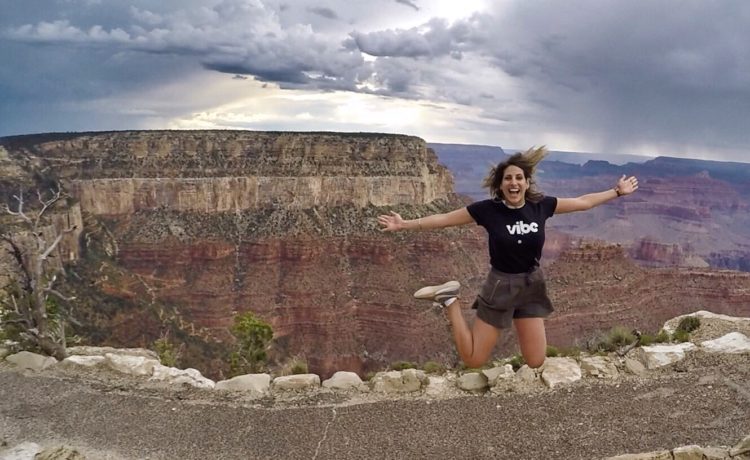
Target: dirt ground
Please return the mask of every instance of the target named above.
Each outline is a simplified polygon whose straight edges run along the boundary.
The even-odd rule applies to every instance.
[[[371,393],[339,393],[327,391],[252,399],[237,394],[186,387],[169,388],[107,372],[77,373],[51,368],[38,374],[16,372],[8,363],[0,365],[0,439],[5,447],[28,441],[44,446],[71,446],[90,459],[308,458],[497,458],[536,459],[543,458],[594,459],[620,454],[667,449],[692,444],[704,446],[731,446],[750,433],[750,355],[714,355],[695,350],[683,361],[640,377],[625,375],[613,381],[587,379],[553,390],[540,387],[529,393],[480,394],[434,399],[423,396],[384,397]]]

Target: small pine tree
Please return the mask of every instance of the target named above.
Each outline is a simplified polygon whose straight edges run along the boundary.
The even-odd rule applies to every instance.
[[[175,345],[169,338],[167,332],[153,343],[153,348],[159,357],[161,364],[170,367],[177,367],[180,353],[178,349]]]
[[[230,332],[236,337],[236,349],[230,355],[230,372],[231,376],[260,372],[266,367],[268,347],[273,337],[273,331],[270,325],[257,317],[250,311],[236,316]]]

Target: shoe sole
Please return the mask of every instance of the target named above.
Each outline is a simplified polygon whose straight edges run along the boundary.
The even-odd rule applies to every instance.
[[[440,285],[423,287],[414,293],[413,296],[418,299],[435,300],[439,297],[455,297],[458,295],[458,291],[460,287],[460,283],[457,281],[450,281]],[[446,293],[450,293],[450,295],[445,296]]]

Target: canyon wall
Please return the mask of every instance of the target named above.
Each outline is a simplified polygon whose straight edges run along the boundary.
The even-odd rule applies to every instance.
[[[622,246],[598,243],[584,243],[565,252],[548,268],[550,294],[557,310],[547,325],[550,342],[559,346],[584,345],[585,340],[616,325],[655,334],[667,319],[690,312],[707,309],[717,313],[740,316],[750,314],[750,273],[699,268],[645,268],[633,262]]]
[[[596,239],[621,244],[627,247],[630,255],[646,266],[713,267],[748,271],[750,256],[750,202],[746,198],[750,193],[750,163],[738,163],[659,157],[654,159],[622,164],[614,164],[599,160],[589,160],[581,165],[546,158],[538,168],[536,179],[544,193],[560,197],[574,197],[613,188],[621,174],[634,175],[639,178],[639,189],[636,194],[609,202],[590,211],[556,216],[548,222],[549,228],[568,234],[572,239],[581,238]],[[488,194],[480,185],[489,167],[506,158],[505,152],[497,147],[466,145],[432,144],[442,161],[449,165],[456,177],[457,192],[479,200]],[[550,158],[561,158],[553,152]],[[607,158],[612,155],[592,155]]]
[[[1,140],[11,159],[25,171],[51,171],[74,198],[86,222],[80,271],[88,281],[77,294],[89,298],[90,309],[80,313],[86,334],[107,345],[146,346],[164,334],[193,345],[184,350],[187,363],[216,376],[226,370],[226,360],[213,345],[233,343],[229,329],[236,314],[251,310],[273,325],[275,336],[273,355],[279,359],[298,356],[320,375],[345,368],[364,373],[399,360],[455,359],[444,318],[410,296],[421,285],[456,277],[478,284],[487,264],[481,232],[476,228],[454,229],[441,232],[386,234],[379,232],[375,216],[395,210],[410,218],[453,209],[464,205],[453,193],[452,177],[420,138],[396,135],[214,131],[177,132],[161,131],[66,134],[14,137]]]
[[[428,232],[381,233],[375,217],[393,210],[409,219],[463,207],[468,201],[454,194],[452,176],[420,138],[399,135],[222,131],[137,131],[24,136],[0,139],[0,191],[6,203],[18,187],[28,190],[60,181],[73,198],[58,214],[81,224],[81,232],[61,246],[60,259],[72,260],[69,283],[78,299],[74,310],[79,332],[98,345],[150,347],[157,338],[166,336],[181,346],[182,365],[196,367],[215,379],[227,371],[227,351],[234,340],[229,330],[236,315],[250,310],[272,325],[275,335],[272,358],[280,363],[295,356],[307,361],[311,371],[325,377],[335,370],[351,370],[363,374],[402,361],[458,363],[445,314],[411,296],[420,286],[459,279],[467,318],[474,316],[468,308],[487,272],[486,233],[476,225]],[[747,211],[732,187],[712,196],[711,178],[699,177],[704,185],[670,182],[654,177],[644,179],[640,193],[568,219],[559,215],[550,220],[544,262],[556,311],[547,323],[551,345],[571,345],[617,324],[652,329],[668,318],[699,309],[748,316],[750,280],[746,274],[705,269],[705,249],[739,225],[726,217]],[[546,180],[545,187],[573,194],[611,187],[612,176],[592,175],[589,182]],[[682,267],[687,257],[694,257],[691,269],[653,269],[632,263],[631,255]],[[502,335],[497,351],[502,356],[517,350],[512,331]],[[622,239],[621,245],[581,243],[581,236]],[[680,235],[673,240],[648,236],[666,230]],[[716,245],[714,260],[726,254],[724,246]],[[691,247],[683,237],[693,235]]]

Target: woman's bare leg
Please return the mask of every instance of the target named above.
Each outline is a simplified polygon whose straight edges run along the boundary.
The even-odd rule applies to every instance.
[[[529,367],[536,368],[541,366],[544,362],[546,354],[546,336],[544,322],[543,318],[517,318],[513,320],[517,335],[522,355]]]
[[[453,335],[459,355],[466,366],[471,368],[480,367],[488,361],[495,345],[500,334],[500,330],[476,317],[471,330],[463,317],[458,299],[446,308],[448,317],[451,323]]]

